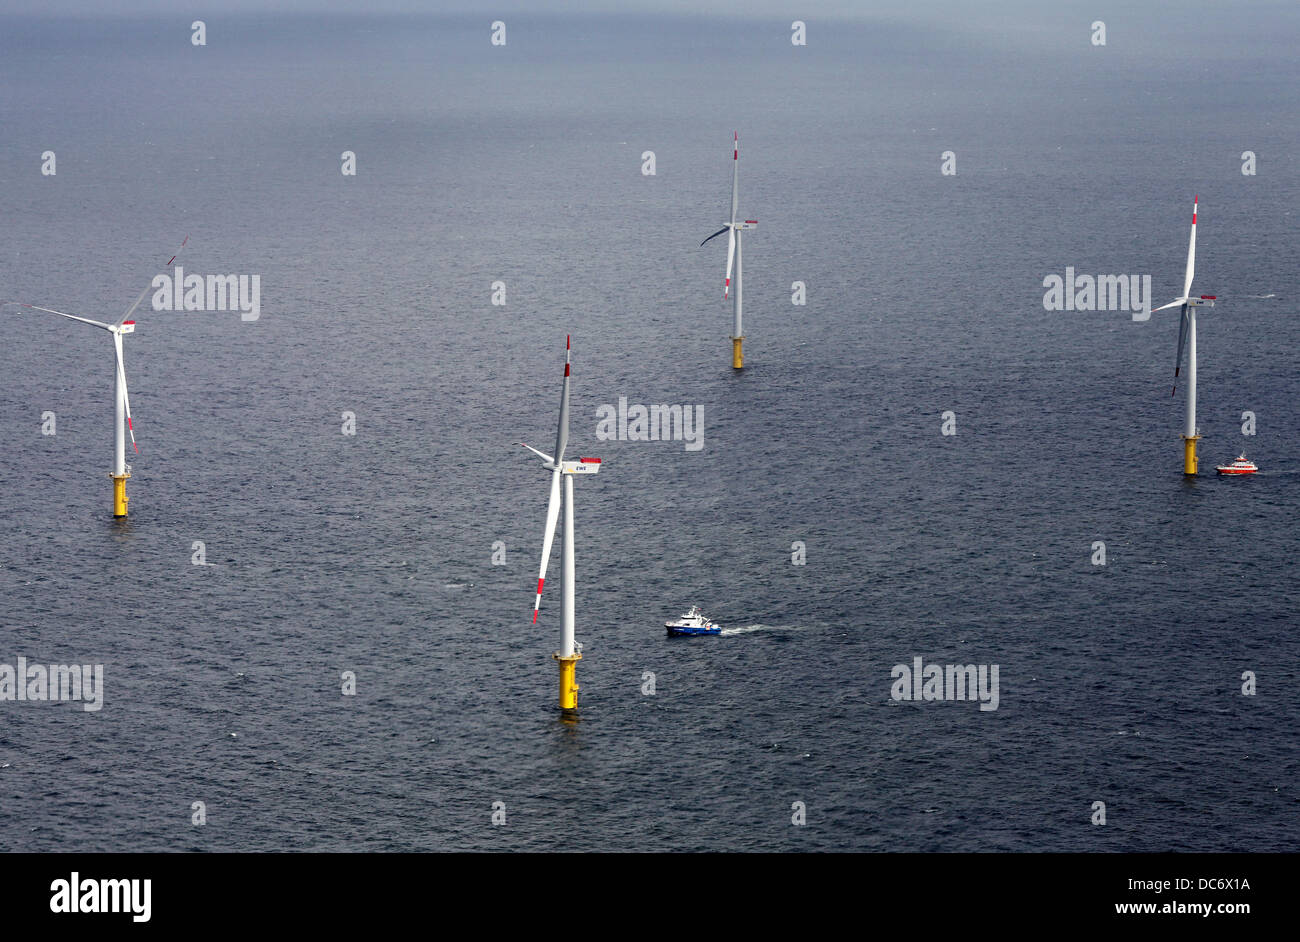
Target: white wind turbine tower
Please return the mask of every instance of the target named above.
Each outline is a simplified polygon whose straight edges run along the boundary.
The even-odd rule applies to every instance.
[[[743,327],[742,323],[743,285],[743,264],[741,238],[743,231],[757,227],[757,220],[747,220],[737,223],[738,195],[738,132],[734,132],[733,143],[733,173],[730,222],[704,240],[702,246],[713,238],[725,232],[729,232],[728,256],[723,300],[729,298],[733,259],[735,264],[736,278],[734,305],[732,342],[733,346],[733,369],[743,369]]]
[[[134,333],[135,323],[131,316],[152,288],[152,282],[140,295],[116,323],[110,324],[92,319],[22,302],[8,301],[2,303],[57,315],[87,324],[108,331],[112,334],[115,356],[114,379],[115,422],[114,455],[110,476],[114,483],[114,518],[127,517],[128,498],[125,491],[125,482],[130,476],[130,466],[126,464],[125,443],[128,433],[135,452],[139,451],[134,437],[124,365],[122,337]],[[167,266],[171,265],[177,256],[173,255]],[[188,235],[181,245],[182,249],[188,240]]]
[[[1188,349],[1188,371],[1186,397],[1185,426],[1182,436],[1184,443],[1184,475],[1197,475],[1197,443],[1200,437],[1196,424],[1197,367],[1196,308],[1200,306],[1213,307],[1217,296],[1202,295],[1194,299],[1190,293],[1194,275],[1197,219],[1199,199],[1198,195],[1194,200],[1194,205],[1185,275],[1184,290],[1181,297],[1152,311],[1152,313],[1181,305],[1180,329],[1175,364],[1175,377],[1172,394],[1176,394],[1176,385],[1180,370],[1184,347]]]
[[[561,647],[553,656],[560,664],[560,705],[562,712],[573,712],[577,707],[576,661],[581,659],[581,654],[575,650],[575,603],[573,477],[579,474],[594,474],[600,472],[601,458],[584,457],[568,461],[564,460],[569,428],[570,369],[570,339],[566,335],[566,357],[554,458],[522,442],[518,443],[543,459],[545,469],[552,472],[543,546],[533,616],[536,621],[561,504],[560,480],[564,480],[564,516],[561,589],[562,605]]]

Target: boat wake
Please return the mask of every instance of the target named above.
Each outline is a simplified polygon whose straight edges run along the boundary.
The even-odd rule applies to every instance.
[[[723,627],[719,635],[724,636],[732,636],[758,632],[773,631],[790,631],[801,630],[802,626],[780,626],[760,624],[752,624],[752,625],[730,628]]]

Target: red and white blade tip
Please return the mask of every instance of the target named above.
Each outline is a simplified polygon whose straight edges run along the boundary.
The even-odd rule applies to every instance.
[[[166,265],[169,266],[174,262],[179,252],[177,254],[173,255]],[[183,249],[188,241],[188,234],[183,240],[180,248]]]
[[[538,578],[537,595],[535,602],[533,614],[533,622],[536,622],[542,594],[544,582],[544,578]]]

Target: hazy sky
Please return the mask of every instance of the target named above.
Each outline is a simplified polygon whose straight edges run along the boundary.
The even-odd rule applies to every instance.
[[[688,13],[717,16],[764,17],[806,21],[883,16],[890,18],[961,20],[1012,14],[1018,9],[1079,5],[1079,0],[1053,3],[1049,0],[1003,0],[999,2],[978,3],[961,0],[813,0],[539,0],[334,0],[205,0],[185,5],[172,0],[0,0],[0,12],[44,15],[77,14],[161,14],[199,18],[230,12],[452,13],[475,14],[490,18],[512,13],[581,13],[585,12]],[[1091,10],[1123,8],[1110,0],[1096,0],[1085,5]]]
[[[1240,35],[1245,39],[1272,40],[1277,27],[1294,28],[1300,6],[1295,0],[1236,0],[1228,5],[1217,0],[196,0],[187,4],[171,0],[0,0],[0,15],[100,17],[154,15],[171,18],[211,20],[224,14],[414,14],[479,16],[487,22],[512,15],[583,14],[671,14],[755,20],[770,19],[787,25],[795,19],[806,21],[812,30],[818,21],[849,20],[901,23],[990,37],[1030,37],[1067,31],[1076,24],[1085,36],[1090,23],[1100,18],[1112,28],[1113,40],[1122,46],[1127,31],[1133,38],[1176,43],[1182,36]]]
[[[906,8],[907,4],[856,2],[849,0],[795,0],[661,0],[465,0],[259,0],[204,0],[186,5],[169,0],[0,0],[0,12],[54,15],[65,13],[88,14],[163,14],[201,18],[228,12],[338,12],[361,13],[390,12],[413,13],[474,13],[490,18],[513,12],[543,13],[548,12],[695,12],[718,15],[779,16],[793,19],[832,15],[838,17],[857,15],[884,7]]]

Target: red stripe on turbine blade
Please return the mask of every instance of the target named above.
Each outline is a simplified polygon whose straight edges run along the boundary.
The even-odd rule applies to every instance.
[[[542,595],[543,590],[544,578],[539,578],[538,582],[537,593],[540,598],[541,593]]]
[[[175,254],[169,261],[166,266],[170,266],[174,261],[176,257]]]
[[[538,612],[535,608],[533,615],[533,619],[532,620],[534,624],[537,620],[537,616]]]
[[[1214,296],[1202,295],[1200,299],[1217,300],[1217,296]]]
[[[581,463],[601,463],[601,458],[583,457],[579,459]]]
[[[564,375],[566,378],[570,376],[570,366],[566,361]]]

